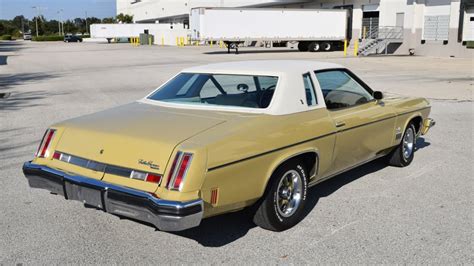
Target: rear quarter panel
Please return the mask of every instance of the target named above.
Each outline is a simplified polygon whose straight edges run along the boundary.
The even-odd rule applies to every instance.
[[[318,168],[315,177],[327,172],[331,166],[335,137],[334,133],[335,127],[325,108],[289,115],[280,116],[260,115],[231,120],[189,140],[189,142],[196,142],[207,146],[207,169],[201,189],[201,195],[207,206],[205,213],[206,217],[228,211],[239,209],[251,204],[261,197],[273,172],[281,163],[294,156],[306,152],[316,152],[319,156]],[[214,187],[219,189],[218,203],[210,205],[211,191]]]

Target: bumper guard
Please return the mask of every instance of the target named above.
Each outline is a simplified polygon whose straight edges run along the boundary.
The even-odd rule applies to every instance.
[[[436,123],[434,119],[430,118],[428,118],[423,121],[423,125],[421,133],[423,135],[427,134],[430,128],[434,127]]]

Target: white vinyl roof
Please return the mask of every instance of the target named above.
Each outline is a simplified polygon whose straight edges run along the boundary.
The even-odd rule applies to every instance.
[[[274,115],[285,115],[294,113],[307,111],[318,108],[325,108],[324,99],[315,75],[313,71],[328,69],[345,68],[338,64],[314,61],[302,60],[257,60],[253,61],[240,61],[210,64],[183,69],[180,73],[230,74],[272,76],[277,76],[279,79],[272,101],[268,107],[264,109],[227,106],[205,105],[197,105],[156,101],[147,99],[140,100],[146,103],[178,108],[207,110],[239,112],[246,113],[258,113]],[[303,74],[310,73],[316,93],[318,105],[312,106],[308,106],[306,102],[306,95],[303,80]]]
[[[252,61],[238,61],[232,62],[216,63],[187,68],[181,71],[183,72],[194,73],[211,73],[234,74],[268,75],[271,76],[280,76],[290,74],[296,74],[305,73],[311,70],[319,70],[333,68],[342,68],[344,67],[338,64],[323,62],[304,60],[256,60]]]

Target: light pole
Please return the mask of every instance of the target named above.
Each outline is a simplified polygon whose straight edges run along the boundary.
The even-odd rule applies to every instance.
[[[87,17],[88,19],[87,11],[85,11],[85,20],[86,32],[87,36],[89,34],[88,31],[88,26]]]
[[[25,29],[23,17],[21,17],[22,34],[24,35],[25,33]]]
[[[63,9],[59,9],[61,10],[57,11],[58,17],[58,22],[59,34],[60,36],[65,34],[62,32],[64,31],[61,26],[62,25],[61,18],[61,12],[63,12]]]
[[[36,34],[37,38],[39,36],[38,29],[38,20],[39,14],[40,10],[39,12],[39,8],[38,6],[34,6],[31,8],[36,9],[37,13],[37,16],[35,17],[36,29]]]

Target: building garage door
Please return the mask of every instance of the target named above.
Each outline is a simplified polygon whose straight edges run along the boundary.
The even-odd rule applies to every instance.
[[[379,25],[379,5],[373,4],[369,5],[363,5],[362,8],[363,13],[362,24],[362,38],[372,39],[376,39],[378,37]]]
[[[473,7],[466,9],[466,13],[464,18],[463,35],[463,41],[474,41],[474,7]]]
[[[423,39],[429,41],[443,41],[448,40],[449,34],[450,8],[450,0],[426,0],[425,4],[424,17],[423,35]]]

